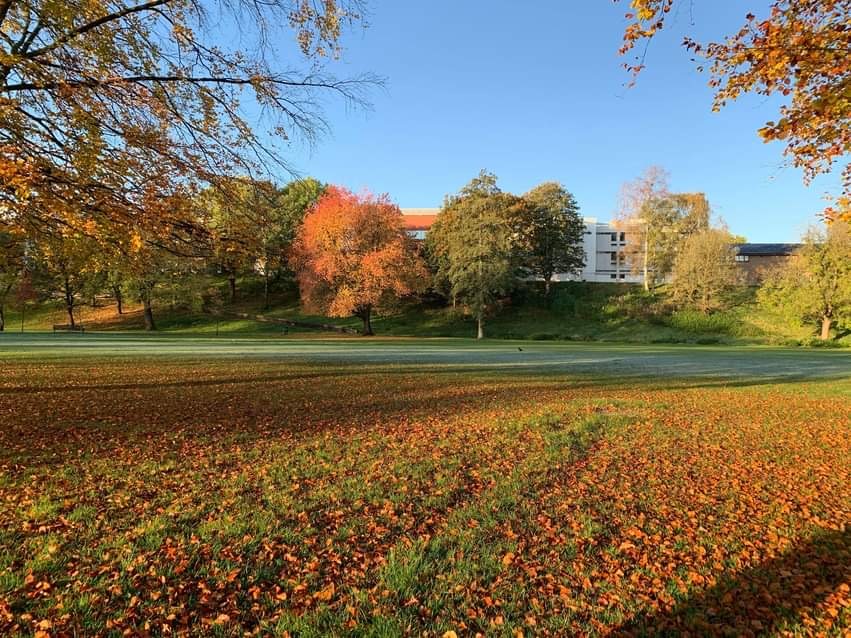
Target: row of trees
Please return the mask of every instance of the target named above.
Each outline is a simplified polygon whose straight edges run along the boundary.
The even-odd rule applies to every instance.
[[[372,334],[370,319],[373,309],[386,308],[404,296],[425,291],[428,287],[470,310],[477,319],[479,339],[484,336],[484,319],[490,308],[523,278],[540,277],[549,285],[555,273],[580,270],[585,260],[582,245],[583,225],[575,198],[560,184],[543,183],[522,197],[500,191],[495,175],[483,171],[456,194],[447,197],[440,215],[428,234],[425,246],[421,248],[405,234],[401,211],[385,197],[359,196],[338,187],[330,187],[304,221],[291,251],[291,263],[299,282],[305,306],[332,316],[358,316],[363,320],[363,333]]]
[[[548,292],[554,274],[577,272],[584,266],[584,253],[582,245],[584,226],[575,197],[561,185],[553,182],[543,183],[521,197],[500,191],[495,175],[483,171],[456,194],[447,197],[442,210],[426,238],[426,252],[434,274],[434,288],[452,300],[452,304],[463,303],[476,318],[478,339],[484,336],[484,320],[489,310],[523,278],[539,278],[544,280]]]
[[[356,316],[363,320],[363,333],[372,334],[371,319],[374,309],[387,309],[403,297],[432,290],[472,311],[477,320],[479,337],[484,335],[484,319],[493,306],[523,279],[541,278],[548,288],[555,273],[576,272],[584,266],[583,225],[574,196],[558,183],[544,183],[520,197],[500,190],[495,176],[484,171],[457,193],[448,197],[424,247],[406,235],[400,209],[385,196],[358,195],[336,186],[327,187],[310,178],[279,188],[268,182],[233,178],[180,203],[193,226],[178,245],[161,246],[142,230],[105,240],[97,235],[71,230],[5,237],[0,266],[0,313],[13,286],[23,291],[23,281],[33,281],[43,297],[60,298],[72,329],[76,324],[79,303],[108,291],[115,301],[116,312],[121,315],[126,297],[142,305],[146,329],[155,329],[154,298],[168,298],[174,303],[212,309],[224,302],[235,302],[239,278],[246,273],[258,273],[264,281],[264,308],[269,304],[270,285],[289,272],[297,278],[304,307],[333,317]],[[226,299],[204,284],[212,274],[227,281]]]
[[[305,308],[333,317],[358,316],[363,322],[363,334],[372,334],[372,312],[390,308],[402,298],[431,291],[476,317],[478,338],[483,338],[485,318],[521,281],[542,280],[547,294],[556,273],[577,273],[584,265],[583,224],[575,197],[560,184],[547,182],[520,196],[501,191],[493,174],[483,171],[446,201],[424,244],[412,240],[405,231],[401,210],[385,196],[360,195],[307,178],[280,188],[267,181],[228,179],[223,189],[207,189],[180,205],[187,207],[195,229],[179,247],[158,245],[139,231],[104,242],[82,232],[0,233],[0,330],[5,326],[5,305],[13,291],[18,299],[32,298],[35,291],[62,302],[72,328],[78,323],[75,313],[81,302],[109,292],[120,315],[127,297],[142,305],[146,329],[154,329],[154,298],[213,311],[237,298],[237,283],[247,272],[263,277],[263,308],[268,307],[271,286],[285,276],[296,277]],[[709,313],[723,308],[743,282],[735,261],[737,240],[721,225],[712,225],[709,205],[703,193],[669,193],[665,172],[654,168],[625,186],[619,222],[629,240],[617,257],[624,257],[622,267],[641,274],[647,290],[666,284],[665,293],[673,304]],[[851,251],[847,225],[837,220],[824,233],[810,232],[800,255],[785,268],[771,274],[759,295],[762,302],[799,321],[819,320],[823,338],[828,338],[832,326],[846,322],[851,300]],[[225,280],[225,295],[209,284],[211,277]]]
[[[335,78],[329,69],[342,51],[341,39],[347,27],[360,22],[366,3],[359,0],[300,1],[296,0],[177,0],[92,2],[88,0],[5,0],[0,3],[0,197],[3,230],[49,226],[83,231],[93,222],[98,233],[118,235],[130,227],[163,242],[190,221],[173,201],[236,174],[267,175],[264,169],[287,163],[270,139],[313,138],[327,128],[319,106],[323,95],[335,95],[357,103],[376,77]],[[847,94],[849,72],[848,0],[771,0],[768,7],[747,14],[743,24],[727,38],[716,42],[698,42],[686,36],[685,46],[710,69],[716,110],[745,93],[782,97],[779,114],[758,131],[765,140],[785,143],[787,156],[809,179],[842,163],[843,192],[827,215],[851,219],[851,167],[847,164],[851,107]],[[647,41],[666,27],[682,0],[630,0],[621,54],[638,54],[625,64],[636,74],[644,67]],[[218,38],[209,18],[219,10],[239,29],[240,38]]]
[[[154,298],[169,298],[173,304],[211,307],[219,304],[218,293],[204,287],[204,273],[223,276],[228,282],[228,301],[233,302],[237,295],[236,282],[245,272],[259,272],[264,279],[264,306],[268,306],[270,284],[280,279],[287,271],[287,252],[306,212],[314,206],[326,188],[315,179],[306,178],[279,188],[267,181],[232,179],[222,182],[220,189],[209,188],[180,203],[192,225],[192,233],[182,233],[180,243],[163,244],[141,228],[115,235],[105,235],[97,230],[45,227],[35,232],[0,232],[0,331],[5,327],[5,307],[13,293],[19,298],[38,290],[41,299],[60,298],[66,313],[69,327],[76,328],[78,305],[106,292],[114,298],[117,315],[124,312],[125,298],[141,304],[146,328],[155,329]]]

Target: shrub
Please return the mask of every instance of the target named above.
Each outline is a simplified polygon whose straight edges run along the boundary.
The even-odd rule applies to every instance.
[[[550,333],[543,332],[541,333],[532,333],[529,337],[530,340],[541,341],[546,341],[557,340],[560,338],[558,334]]]
[[[814,348],[820,348],[833,349],[846,347],[845,345],[837,341],[825,340],[820,339],[815,337],[811,337],[803,342],[803,345]]]
[[[735,318],[728,314],[720,313],[706,315],[698,311],[690,310],[680,310],[672,313],[668,321],[670,326],[684,331],[697,334],[704,333],[730,333],[735,327],[736,323]]]

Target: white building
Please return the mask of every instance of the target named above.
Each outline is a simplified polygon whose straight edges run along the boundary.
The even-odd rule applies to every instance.
[[[621,283],[639,283],[643,280],[640,274],[633,274],[626,257],[627,231],[617,229],[605,222],[599,222],[596,218],[586,217],[583,239],[583,246],[585,254],[585,266],[578,275],[565,273],[554,275],[554,281],[575,281]],[[409,235],[422,241],[441,209],[433,208],[406,208],[401,210],[405,218],[405,225]]]
[[[585,256],[585,266],[578,275],[568,274],[558,274],[553,277],[555,281],[576,281],[620,283],[639,283],[643,280],[641,274],[633,274],[626,255],[627,237],[628,231],[615,228],[607,222],[599,222],[596,218],[587,217],[583,218],[585,225],[583,240],[583,245]]]

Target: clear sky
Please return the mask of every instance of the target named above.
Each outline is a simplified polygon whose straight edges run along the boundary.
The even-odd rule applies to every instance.
[[[714,209],[735,232],[757,242],[794,241],[816,218],[826,192],[838,190],[838,177],[830,175],[805,188],[799,170],[783,167],[782,145],[762,143],[755,130],[776,115],[778,102],[750,96],[717,113],[711,113],[711,90],[680,43],[687,30],[702,39],[717,38],[737,30],[748,11],[764,15],[766,0],[694,0],[691,12],[687,1],[672,19],[671,29],[650,44],[645,71],[634,88],[625,88],[628,78],[618,54],[626,5],[604,0],[533,0],[521,3],[505,0],[435,0],[428,2],[369,0],[369,27],[347,35],[343,60],[332,68],[340,77],[370,71],[387,78],[387,88],[372,91],[373,110],[365,112],[330,104],[326,112],[333,131],[311,149],[296,144],[287,152],[298,172],[354,189],[388,193],[401,207],[436,207],[484,167],[498,175],[502,189],[520,194],[544,180],[560,181],[577,196],[583,214],[606,220],[614,215],[621,183],[638,176],[647,165],[658,164],[670,171],[673,191],[705,191]]]

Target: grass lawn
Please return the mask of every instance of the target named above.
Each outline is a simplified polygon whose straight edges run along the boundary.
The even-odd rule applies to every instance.
[[[649,312],[661,298],[659,294],[647,295],[637,285],[562,283],[555,285],[550,299],[533,287],[521,287],[486,319],[486,333],[490,338],[553,341],[660,344],[795,345],[813,345],[816,326],[791,326],[754,303],[754,290],[741,291],[739,302],[731,309],[708,316],[685,310],[659,315]],[[240,281],[237,302],[225,305],[220,318],[158,299],[153,311],[159,333],[188,335],[277,338],[283,334],[284,328],[280,323],[256,321],[236,316],[240,314],[316,324],[329,324],[359,330],[362,322],[354,317],[329,317],[308,313],[302,308],[295,288],[283,286],[272,295],[270,308],[264,309],[259,281],[250,278]],[[470,338],[476,334],[476,323],[472,316],[433,299],[404,303],[394,310],[374,313],[373,326],[377,335],[440,338]],[[141,306],[128,299],[125,305],[125,314],[118,316],[110,299],[100,297],[95,308],[87,303],[78,308],[76,318],[88,331],[118,333],[144,330]],[[67,323],[67,316],[59,302],[45,302],[27,307],[22,327],[19,308],[12,304],[6,309],[8,332],[50,331],[53,325]],[[285,330],[292,336],[327,336],[334,333],[301,327],[289,327]],[[842,334],[827,345],[851,347],[851,334]],[[211,278],[210,286],[222,281]]]
[[[459,340],[245,339],[110,335],[0,335],[0,635],[82,636],[111,635],[445,636],[620,635],[848,635],[851,620],[851,354],[841,351],[469,341]]]

